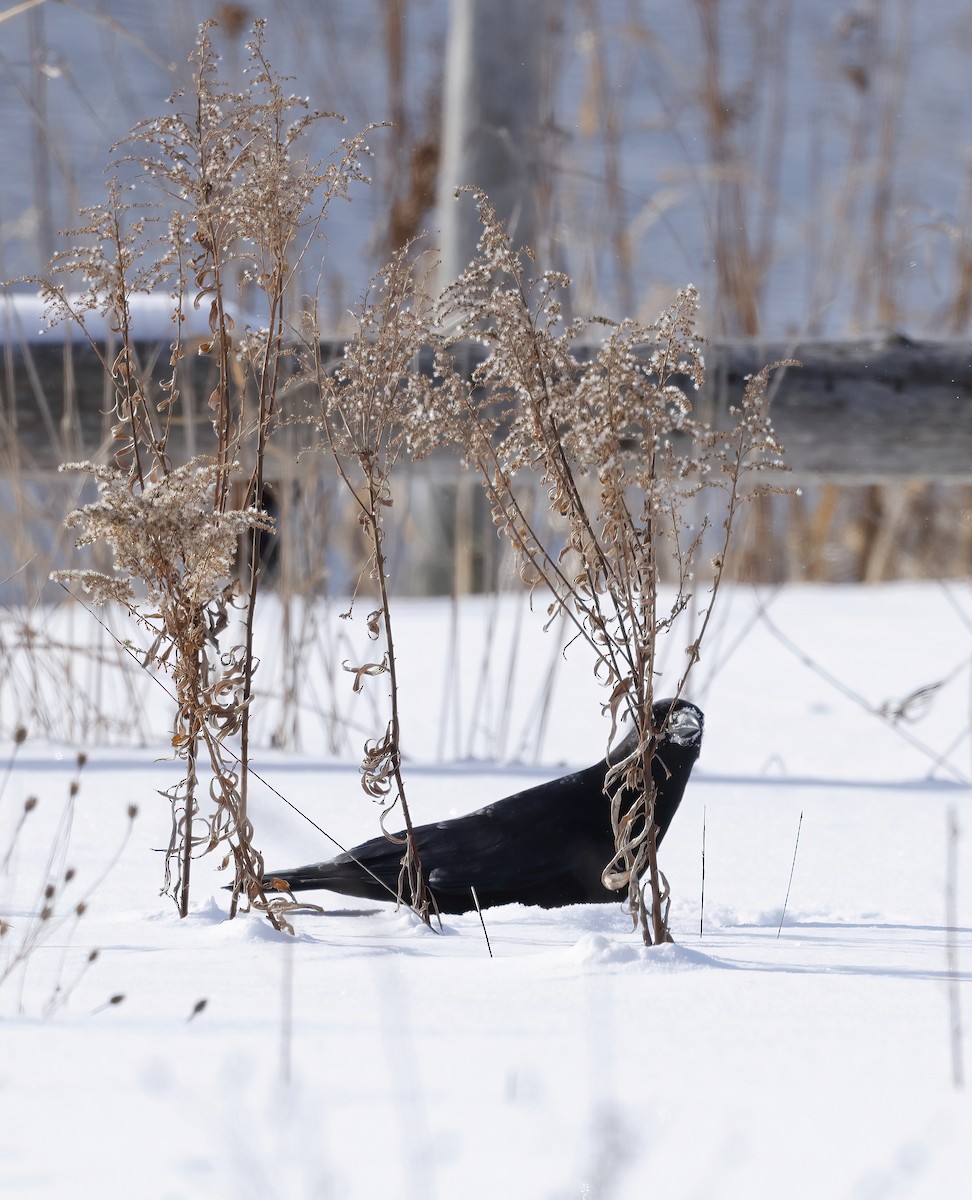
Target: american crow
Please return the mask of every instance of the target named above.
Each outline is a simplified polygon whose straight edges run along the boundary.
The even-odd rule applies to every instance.
[[[582,771],[522,791],[462,817],[417,827],[415,833],[422,868],[438,909],[447,914],[473,909],[472,887],[482,907],[511,903],[556,907],[576,903],[606,903],[618,897],[603,886],[601,875],[616,853],[608,800],[603,790],[607,759]],[[322,889],[374,900],[391,900],[397,895],[403,847],[379,836],[329,860],[290,870],[266,873],[265,888],[294,891]],[[678,807],[702,743],[703,713],[687,701],[663,700],[654,705],[653,719],[660,736],[651,769],[656,786],[655,819],[660,843]],[[611,762],[621,762],[636,747],[635,733],[630,733],[611,753]]]

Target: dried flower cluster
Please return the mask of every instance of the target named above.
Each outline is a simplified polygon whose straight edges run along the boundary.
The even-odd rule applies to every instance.
[[[405,794],[384,516],[393,501],[390,476],[403,452],[419,457],[449,445],[480,475],[498,529],[514,547],[524,581],[549,593],[549,617],[567,619],[592,650],[613,733],[625,721],[638,733],[636,749],[609,773],[617,856],[603,868],[605,887],[623,892],[647,942],[667,940],[667,887],[655,860],[651,762],[662,731],[651,724],[658,643],[688,607],[701,621],[674,693],[680,695],[699,656],[739,504],[773,485],[752,486],[749,472],[780,468],[780,453],[767,417],[768,368],[751,379],[729,429],[712,429],[698,419],[691,396],[704,380],[695,289],[686,287],[654,325],[565,319],[562,306],[570,281],[552,272],[528,283],[529,253],[515,250],[484,195],[475,193],[484,229],[476,258],[456,282],[432,300],[418,280],[415,247],[405,247],[384,272],[358,314],[357,331],[337,364],[323,363],[316,309],[308,313],[298,347],[285,341],[288,288],[333,199],[363,179],[367,132],[342,142],[332,162],[312,163],[300,151],[302,133],[323,116],[283,90],[264,53],[263,22],[255,24],[245,88],[235,93],[220,83],[208,24],[200,30],[192,92],[173,97],[173,113],[135,127],[117,168],[153,188],[159,209],[150,219],[115,178],[105,205],[88,213],[81,247],[55,261],[54,272],[84,286],[78,301],[56,282],[45,284],[52,317],[83,322],[93,308],[109,315],[122,349],[104,365],[114,389],[115,466],[91,467],[102,496],[72,517],[85,542],[106,541],[115,555],[115,574],[71,576],[98,596],[133,603],[140,582],[158,616],[157,658],[172,663],[178,706],[173,741],[187,775],[170,793],[173,821],[166,880],[185,913],[192,853],[227,843],[235,866],[233,905],[244,894],[284,928],[285,897],[267,898],[247,812],[248,735],[254,661],[252,633],[261,567],[254,537],[241,589],[230,585],[240,534],[272,528],[263,510],[265,453],[290,387],[288,358],[300,363],[291,383],[315,396],[311,419],[358,509],[376,602],[366,621],[378,661],[347,665],[357,691],[368,677],[388,677],[391,710],[385,730],[364,746],[362,786],[382,807],[382,825],[400,805],[406,827],[399,894],[428,922],[431,908]],[[198,347],[217,378],[209,398],[215,450],[176,466],[171,441],[187,350],[181,331],[189,304],[208,312],[209,334]],[[155,386],[138,358],[130,320],[131,294],[166,287],[173,296],[170,377]],[[539,479],[557,532],[541,536],[523,480]],[[240,291],[266,315],[255,328],[237,333],[229,299]],[[243,640],[227,650],[221,643],[229,601],[242,592]],[[212,773],[212,813],[199,821],[197,757],[204,750]],[[696,561],[713,537],[718,542],[706,597],[695,596]],[[479,342],[486,356],[469,378],[455,367],[457,345]],[[676,563],[678,585],[671,603],[660,599],[659,564],[666,556]],[[720,494],[722,535],[700,513],[702,492]],[[230,504],[230,478],[239,469],[246,481],[241,504]],[[420,349],[433,354],[433,373],[418,369]],[[598,328],[604,339],[592,355],[586,348]]]
[[[113,549],[115,573],[110,576],[94,571],[60,571],[55,578],[77,582],[99,602],[111,599],[130,605],[136,598],[136,581],[144,584],[149,604],[160,612],[166,630],[177,628],[184,613],[201,610],[221,597],[234,568],[240,536],[248,529],[272,529],[273,522],[259,509],[214,511],[213,503],[219,468],[213,461],[198,458],[147,481],[141,490],[130,488],[130,476],[118,468],[87,463],[65,464],[61,470],[89,473],[99,484],[100,498],[67,516],[66,525],[83,530],[76,543],[79,547],[103,541]]]
[[[595,675],[607,690],[612,732],[625,720],[639,733],[637,750],[610,772],[606,787],[623,778],[612,808],[618,855],[604,870],[605,887],[627,891],[630,911],[648,940],[668,940],[666,886],[655,861],[651,759],[663,731],[651,725],[658,643],[690,604],[702,623],[674,692],[680,696],[696,661],[722,575],[725,553],[739,504],[773,485],[753,486],[749,472],[781,469],[782,462],[766,410],[769,367],[750,380],[729,430],[710,429],[694,412],[690,394],[703,383],[704,364],[696,329],[698,297],[694,288],[683,289],[655,324],[564,321],[561,300],[570,282],[561,274],[545,273],[528,286],[524,271],[530,256],[516,252],[485,196],[475,192],[483,228],[478,257],[440,299],[428,336],[435,349],[439,388],[412,411],[406,425],[410,448],[421,455],[446,442],[456,445],[481,476],[497,526],[515,549],[524,581],[550,591],[549,616],[565,615],[593,650]],[[709,515],[692,525],[689,505],[703,490],[722,493],[722,535],[707,598],[694,595],[696,562],[710,527]],[[527,473],[539,478],[559,530],[555,544],[539,535],[521,482]],[[487,355],[468,381],[455,370],[449,352],[458,342],[480,341]],[[659,591],[659,561],[664,554],[676,560],[678,585],[672,603],[662,604]],[[608,331],[592,358],[583,350],[597,324]],[[649,913],[642,883],[645,874],[652,893]]]
[[[220,82],[210,22],[203,25],[193,54],[194,86],[169,98],[172,112],[137,125],[121,147],[105,204],[87,211],[73,248],[54,259],[51,280],[41,281],[52,320],[73,319],[84,333],[88,313],[107,315],[122,347],[113,359],[101,359],[114,393],[114,466],[81,465],[97,479],[101,496],[69,519],[82,529],[81,545],[104,540],[114,553],[114,574],[72,573],[69,577],[101,598],[134,604],[140,584],[155,615],[155,661],[171,666],[177,701],[173,746],[186,764],[186,777],[171,792],[173,829],[166,865],[166,886],[186,915],[192,854],[228,843],[234,870],[232,912],[241,895],[267,908],[271,921],[284,927],[284,897],[266,898],[247,809],[249,718],[255,660],[251,638],[260,577],[259,538],[243,538],[251,553],[240,584],[233,581],[242,534],[273,530],[264,510],[264,462],[291,349],[284,342],[288,288],[334,198],[347,198],[352,183],[365,180],[366,131],[342,142],[331,161],[313,163],[301,150],[303,134],[327,115],[310,110],[305,99],[287,93],[265,54],[263,20],[254,24],[244,87],[236,92]],[[180,381],[188,351],[182,328],[190,305],[208,313],[209,334],[194,349],[211,363],[215,381],[208,398],[214,450],[178,465],[170,433],[184,412]],[[129,301],[134,294],[164,289],[171,295],[173,331],[168,377],[158,384],[139,360]],[[213,775],[211,814],[200,821],[197,758],[202,751]],[[241,642],[227,648],[223,643],[231,599],[243,609]],[[256,327],[237,334],[233,313],[241,300],[257,318]],[[231,476],[243,473],[242,503],[231,504]]]
[[[392,718],[384,735],[365,747],[364,789],[390,807],[404,797],[394,664],[380,514],[392,501],[388,475],[404,448],[417,458],[449,444],[480,474],[496,524],[515,550],[524,581],[550,591],[549,618],[564,615],[593,650],[595,676],[607,690],[612,739],[622,721],[637,730],[636,748],[608,774],[617,852],[603,870],[606,888],[627,891],[629,909],[647,942],[668,940],[666,883],[656,864],[651,762],[663,730],[652,725],[658,643],[691,604],[701,623],[674,692],[680,696],[696,661],[718,589],[735,516],[741,502],[774,486],[753,484],[749,473],[783,466],[767,413],[768,367],[750,380],[729,429],[712,429],[695,414],[691,394],[703,384],[704,364],[696,328],[698,295],[686,287],[654,324],[564,321],[561,301],[570,280],[552,272],[527,285],[528,252],[516,252],[485,196],[475,192],[483,228],[477,259],[436,301],[429,301],[410,279],[408,251],[395,258],[359,315],[359,332],[332,373],[315,360],[320,427],[369,534],[381,605],[368,619],[374,638],[384,632],[387,648],[380,662],[351,667],[357,689],[365,676],[391,673]],[[722,533],[706,598],[694,596],[696,562],[710,529],[710,516],[691,522],[699,493],[714,490],[722,494]],[[526,476],[538,477],[558,531],[554,540],[540,535],[531,514]],[[468,379],[455,366],[454,350],[471,342],[481,343],[486,356]],[[678,584],[672,602],[661,602],[659,564],[666,554],[675,560]],[[421,877],[409,822],[404,867],[419,905]],[[433,351],[433,375],[418,371],[414,356],[421,346]],[[607,331],[593,357],[586,352],[594,326]]]

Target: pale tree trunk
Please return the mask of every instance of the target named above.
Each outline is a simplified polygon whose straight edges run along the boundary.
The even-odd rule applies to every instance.
[[[541,140],[543,81],[543,44],[548,0],[453,0],[447,55],[443,118],[443,140],[438,199],[441,258],[440,282],[443,286],[453,281],[474,256],[481,229],[472,197],[454,198],[455,189],[469,185],[483,189],[516,245],[536,248],[538,231],[538,194],[541,169]]]

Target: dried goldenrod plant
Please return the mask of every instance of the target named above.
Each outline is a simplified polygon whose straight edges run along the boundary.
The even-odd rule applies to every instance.
[[[691,286],[678,293],[670,308],[653,324],[598,322],[607,331],[599,348],[588,356],[592,322],[563,322],[560,298],[570,284],[564,275],[547,273],[527,284],[524,254],[515,250],[484,195],[476,193],[483,229],[477,259],[441,297],[437,319],[437,374],[444,382],[413,415],[409,441],[418,454],[451,439],[481,476],[497,527],[511,541],[527,584],[550,591],[550,621],[565,616],[593,652],[595,676],[607,690],[612,737],[624,720],[638,733],[636,749],[608,773],[617,856],[603,870],[605,887],[627,893],[628,908],[647,942],[668,941],[668,887],[656,863],[651,762],[664,729],[653,727],[658,642],[689,608],[698,625],[673,693],[681,696],[699,654],[721,581],[737,512],[743,502],[773,485],[752,483],[750,473],[778,470],[782,463],[767,411],[768,367],[749,380],[730,429],[712,429],[694,414],[691,396],[703,383],[704,363],[696,327],[698,296]],[[521,482],[528,474],[540,478],[557,533],[540,536]],[[472,338],[482,343],[487,355],[468,381],[451,366],[449,347]],[[674,559],[677,579],[672,599],[664,599],[659,586],[661,557]],[[707,595],[698,595],[697,562],[714,538]]]
[[[316,320],[310,323],[304,379],[311,379],[319,408],[315,415],[323,446],[331,454],[339,476],[354,503],[368,549],[367,568],[379,605],[367,615],[368,636],[383,647],[378,661],[344,665],[354,676],[353,691],[360,692],[366,678],[388,676],[389,716],[384,733],[365,742],[360,781],[366,794],[382,806],[380,822],[384,836],[397,841],[385,822],[399,808],[405,825],[398,897],[429,925],[434,905],[424,877],[403,779],[398,675],[389,591],[389,567],[385,544],[384,514],[393,504],[390,476],[406,445],[408,435],[435,392],[435,381],[418,369],[417,355],[429,338],[426,297],[416,281],[407,245],[384,270],[357,314],[355,334],[345,347],[343,357],[330,368],[322,361]],[[353,604],[342,616],[352,617]]]
[[[113,573],[64,572],[100,600],[120,600],[152,629],[155,640],[148,658],[171,667],[177,706],[172,745],[187,767],[184,779],[169,792],[173,820],[163,887],[187,915],[192,856],[226,845],[234,870],[232,914],[241,894],[266,907],[272,923],[284,926],[285,898],[267,899],[262,886],[263,866],[247,811],[249,720],[254,670],[253,625],[260,579],[259,533],[273,530],[264,506],[267,444],[280,417],[277,407],[289,352],[284,342],[289,287],[334,198],[348,196],[352,182],[366,180],[362,167],[366,132],[342,142],[331,160],[316,163],[302,153],[302,137],[311,125],[331,115],[311,111],[304,100],[286,93],[264,52],[264,22],[254,23],[244,86],[236,92],[217,79],[219,61],[211,39],[212,21],[203,25],[192,57],[194,86],[170,98],[172,112],[137,125],[123,144],[105,204],[88,211],[73,248],[54,259],[51,280],[41,281],[53,320],[73,320],[85,332],[88,313],[107,314],[122,346],[113,359],[102,358],[114,392],[114,465],[74,464],[93,475],[102,495],[68,519],[81,530],[81,544],[106,541],[115,556]],[[133,293],[162,291],[170,297],[173,332],[168,377],[156,385],[140,356],[129,303]],[[172,430],[193,417],[180,391],[190,349],[210,363],[210,453],[180,461]],[[192,348],[181,333],[189,305],[208,312],[209,335]],[[202,813],[200,756],[211,773],[209,812]],[[242,534],[250,556],[240,580],[233,578]],[[239,332],[235,313],[244,305],[253,319]]]
[[[114,600],[123,603],[154,633],[154,643],[148,659],[171,667],[177,708],[171,741],[177,756],[186,762],[186,776],[166,793],[172,805],[172,827],[166,859],[165,890],[174,893],[182,916],[188,913],[190,871],[193,851],[228,842],[241,866],[252,866],[251,828],[243,820],[236,755],[225,742],[240,732],[246,677],[242,655],[220,648],[219,635],[229,624],[228,611],[235,589],[231,579],[240,535],[247,529],[267,527],[259,510],[218,510],[215,503],[220,469],[215,462],[194,459],[133,487],[130,473],[118,467],[72,464],[92,474],[100,486],[100,499],[69,515],[67,524],[81,529],[78,546],[104,541],[113,551],[114,569],[111,575],[90,571],[63,572],[58,577],[78,584],[98,601]],[[193,832],[192,824],[199,812],[199,753],[214,773],[210,791],[216,804],[205,834]]]
[[[423,295],[408,246],[395,258],[358,314],[356,333],[337,364],[324,363],[315,312],[305,318],[296,383],[314,389],[314,424],[359,512],[375,600],[366,625],[382,648],[375,661],[347,665],[359,690],[368,676],[387,677],[391,712],[384,732],[365,745],[363,789],[382,805],[382,826],[400,805],[405,825],[399,894],[427,922],[433,906],[422,871],[402,776],[401,726],[384,517],[393,500],[389,476],[405,450],[418,456],[452,443],[481,475],[495,522],[517,552],[524,580],[550,591],[549,618],[570,621],[592,650],[614,730],[625,720],[638,732],[637,746],[609,775],[617,855],[604,869],[605,887],[623,892],[647,942],[667,940],[667,887],[656,862],[651,764],[661,735],[652,718],[658,642],[689,608],[701,619],[675,692],[681,694],[701,650],[739,505],[763,489],[747,482],[749,473],[781,465],[766,411],[767,369],[750,380],[731,429],[713,430],[697,419],[690,398],[703,376],[694,289],[687,287],[654,325],[600,322],[607,335],[591,357],[583,350],[597,322],[564,322],[560,303],[570,281],[550,272],[527,284],[527,255],[514,249],[484,195],[476,194],[484,230],[476,260],[434,303]],[[315,163],[300,155],[301,135],[322,116],[285,91],[263,53],[263,23],[256,22],[245,86],[235,93],[217,80],[218,61],[205,24],[193,56],[194,88],[173,98],[173,113],[135,127],[104,205],[88,212],[79,247],[57,258],[45,289],[53,317],[84,323],[92,309],[108,314],[122,348],[104,363],[114,392],[114,465],[89,465],[102,497],[71,516],[83,543],[106,542],[114,555],[114,571],[69,573],[99,599],[121,599],[154,631],[151,657],[171,668],[178,706],[172,742],[187,771],[171,792],[172,828],[164,885],[187,913],[192,856],[226,845],[234,865],[233,912],[242,893],[284,928],[287,898],[267,898],[247,810],[249,712],[253,696],[253,621],[260,580],[259,533],[272,527],[265,510],[265,455],[288,393],[288,290],[332,200],[363,178],[366,132],[342,143],[332,162]],[[211,453],[181,460],[174,432],[185,413],[181,392],[189,347],[180,331],[189,305],[208,311],[210,333],[195,349],[211,366]],[[164,288],[170,294],[174,331],[167,379],[153,385],[132,327],[130,297]],[[542,482],[557,532],[540,536],[519,482],[530,473]],[[470,338],[484,343],[487,357],[468,379],[456,369],[452,351]],[[722,533],[694,517],[700,497],[720,493]],[[715,540],[708,596],[696,598],[696,564]],[[663,557],[677,564],[675,599],[663,602],[658,580]],[[242,534],[251,549],[248,567],[236,583],[232,566]],[[262,318],[239,333],[234,309],[240,299]],[[200,760],[211,773],[209,810],[200,803]],[[434,353],[433,376],[416,366],[422,346]],[[236,473],[246,482],[233,500]],[[141,199],[150,188],[156,209]]]

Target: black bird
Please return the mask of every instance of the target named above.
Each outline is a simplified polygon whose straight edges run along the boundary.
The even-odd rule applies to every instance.
[[[513,903],[554,907],[578,903],[606,903],[618,897],[602,885],[602,872],[615,856],[615,842],[610,819],[610,802],[603,789],[608,763],[607,758],[584,770],[522,791],[464,816],[414,828],[422,869],[439,912],[456,914],[474,908],[473,887],[481,907]],[[403,847],[380,835],[330,860],[290,870],[266,873],[265,888],[296,891],[323,889],[372,900],[390,900],[397,895]],[[660,737],[651,768],[656,787],[655,814],[659,844],[671,823],[700,750],[704,720],[701,710],[684,700],[662,700],[653,706],[653,720]],[[611,762],[621,762],[636,746],[634,731],[611,752]]]

